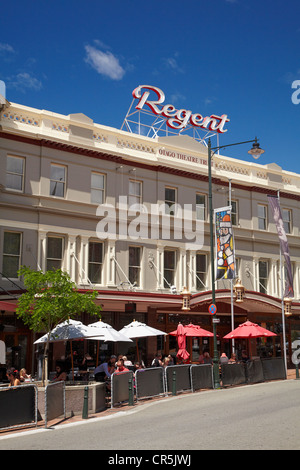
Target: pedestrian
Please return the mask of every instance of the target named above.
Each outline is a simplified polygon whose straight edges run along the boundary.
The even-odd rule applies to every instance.
[[[208,351],[205,351],[203,355],[203,363],[206,364],[211,364],[212,366],[213,362],[213,361],[211,357],[210,356]]]

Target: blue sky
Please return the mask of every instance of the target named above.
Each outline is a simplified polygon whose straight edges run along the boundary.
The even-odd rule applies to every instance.
[[[87,1],[67,0],[42,2],[14,0],[2,7],[0,35],[0,79],[6,83],[6,97],[10,101],[63,114],[82,112],[100,124],[120,128],[131,103],[133,89],[142,84],[157,86],[165,92],[167,103],[205,115],[216,114],[228,114],[230,121],[227,125],[228,132],[221,137],[220,145],[254,139],[256,135],[266,152],[259,160],[260,164],[276,163],[286,170],[300,172],[300,104],[292,103],[292,83],[300,78],[300,0],[188,0],[184,2],[177,0],[138,0]],[[248,145],[225,150],[226,155],[249,161]]]

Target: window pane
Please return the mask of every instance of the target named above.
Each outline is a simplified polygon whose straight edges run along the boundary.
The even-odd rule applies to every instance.
[[[104,189],[104,175],[99,174],[95,173],[92,173],[91,178],[91,187],[95,189]]]
[[[140,268],[136,267],[129,267],[129,282],[130,280],[131,284],[135,284],[135,286],[139,287],[140,283]]]
[[[140,248],[138,247],[129,247],[129,265],[132,266],[139,266],[140,264]]]
[[[61,260],[62,258],[62,238],[48,237],[47,257],[48,258],[57,259]]]
[[[23,177],[22,175],[8,174],[7,173],[6,180],[6,187],[9,189],[22,190],[23,181]]]
[[[199,272],[205,272],[206,270],[206,255],[197,254],[196,257],[196,271]]]
[[[64,183],[59,182],[55,181],[50,181],[50,195],[54,196],[63,197],[64,197]]]
[[[90,244],[89,242],[89,261],[92,262],[102,263],[102,247],[103,247],[102,243],[95,242],[91,242]]]
[[[62,166],[51,165],[51,178],[52,180],[61,181],[65,181],[65,168]]]
[[[261,261],[260,263],[259,261],[259,276],[262,278],[267,278],[268,276],[268,266],[267,262],[265,262]]]
[[[165,201],[170,201],[175,203],[176,201],[176,190],[173,188],[165,188]]]
[[[7,171],[12,173],[16,173],[22,176],[23,172],[24,158],[12,157],[8,156],[7,159]]]
[[[3,275],[9,278],[18,278],[19,260],[19,256],[13,256],[3,255]]]
[[[164,251],[164,265],[165,269],[174,269],[175,267],[175,252],[173,251]]]
[[[102,265],[97,263],[89,263],[89,271],[88,275],[91,282],[95,284],[101,284],[101,279]]]
[[[129,193],[130,195],[141,196],[141,184],[142,183],[138,182],[129,181]]]
[[[6,254],[15,255],[19,256],[20,252],[20,239],[21,235],[20,233],[6,232],[4,234],[4,238],[3,253]]]
[[[258,217],[263,218],[265,218],[266,213],[265,210],[265,206],[259,205],[258,206]]]
[[[94,203],[99,203],[99,204],[103,203],[103,190],[91,189],[91,202]]]
[[[61,269],[61,260],[52,260],[48,259],[47,262],[47,271]]]

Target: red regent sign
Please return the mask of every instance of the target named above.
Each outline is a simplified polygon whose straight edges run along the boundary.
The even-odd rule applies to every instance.
[[[139,101],[135,108],[141,110],[146,104],[155,115],[161,115],[167,118],[166,124],[172,129],[179,130],[184,128],[188,125],[205,129],[209,129],[211,131],[216,131],[219,133],[224,133],[228,131],[224,127],[225,123],[230,121],[225,114],[220,116],[214,115],[204,117],[198,113],[193,114],[190,110],[181,109],[177,110],[174,106],[169,104],[159,107],[165,100],[165,95],[163,91],[154,86],[140,85],[132,92],[133,97],[139,100]],[[158,98],[154,101],[148,100],[151,90],[155,93]]]

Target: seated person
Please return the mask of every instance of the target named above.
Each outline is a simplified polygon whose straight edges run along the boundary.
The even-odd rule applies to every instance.
[[[124,361],[123,359],[119,359],[117,363],[117,368],[116,373],[127,372],[129,372],[129,369],[124,366]]]
[[[6,374],[9,381],[9,387],[14,386],[22,385],[19,379],[19,372],[12,367],[13,368],[8,369]]]
[[[21,382],[25,382],[27,379],[27,381],[31,379],[31,375],[28,375],[25,368],[22,368],[20,371],[20,380]]]
[[[67,373],[61,365],[57,364],[56,367],[56,374],[52,381],[52,382],[65,381],[67,380]]]

